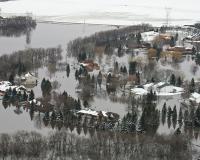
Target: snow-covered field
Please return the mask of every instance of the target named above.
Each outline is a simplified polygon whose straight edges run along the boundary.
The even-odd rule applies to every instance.
[[[169,23],[174,24],[189,24],[200,20],[200,12],[198,7],[200,3],[200,0],[150,0],[87,0],[14,0],[16,1],[0,2],[0,6],[1,10],[3,16],[20,14],[24,14],[28,12],[33,14],[38,20],[45,21],[63,22],[82,23],[102,24],[125,25],[131,25],[139,23],[151,23],[155,25],[161,25],[166,23],[166,8],[171,8],[169,14]]]

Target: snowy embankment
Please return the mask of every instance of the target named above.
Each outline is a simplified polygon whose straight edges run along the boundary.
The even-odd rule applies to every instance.
[[[54,22],[59,23],[59,22],[82,23],[100,24],[119,25],[131,25],[141,23],[150,23],[154,25],[163,25],[166,21],[166,7],[171,8],[169,12],[169,23],[174,24],[190,24],[194,22],[200,20],[195,17],[200,17],[200,13],[198,9],[196,0],[187,1],[177,0],[176,1],[172,0],[164,1],[156,0],[152,1],[146,0],[138,0],[134,1],[130,0],[101,0],[103,1],[95,0],[86,0],[82,1],[78,0],[29,0],[17,0],[15,1],[0,2],[0,7],[2,11],[2,16],[19,15],[23,15],[27,13],[32,13],[35,18],[39,21],[43,21]]]

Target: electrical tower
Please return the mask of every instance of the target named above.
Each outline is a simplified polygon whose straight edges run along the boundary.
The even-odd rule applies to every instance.
[[[166,7],[165,6],[166,16],[166,26],[170,25],[169,24],[170,17],[170,13],[172,8]]]

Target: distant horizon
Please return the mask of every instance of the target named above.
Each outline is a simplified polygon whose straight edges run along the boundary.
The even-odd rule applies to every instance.
[[[179,25],[192,24],[196,22],[200,21],[200,11],[198,11],[198,5],[200,2],[196,0],[187,1],[175,0],[177,1],[169,0],[155,0],[151,1],[143,0],[138,0],[134,1],[128,0],[116,0],[118,1],[111,0],[107,1],[93,0],[86,0],[82,1],[74,0],[35,0],[36,1],[28,0],[18,0],[14,1],[0,2],[1,12],[7,14],[14,15],[20,14],[31,13],[40,20],[45,21],[62,22],[81,23],[98,24],[121,25],[131,25],[141,23],[149,23],[155,25],[161,25],[166,23],[167,19],[167,11],[169,24],[175,25]]]

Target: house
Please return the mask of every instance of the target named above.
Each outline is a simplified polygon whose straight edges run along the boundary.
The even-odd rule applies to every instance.
[[[170,47],[166,50],[169,51],[176,52],[180,52],[184,54],[192,54],[194,52],[195,48],[191,45],[192,46],[186,46],[188,47],[182,46],[178,46]]]
[[[77,112],[77,114],[83,116],[83,115],[89,117],[87,118],[92,118],[92,117],[97,120],[101,118],[108,120],[115,121],[117,121],[119,119],[119,115],[115,113],[111,112],[101,111],[97,111],[87,108],[89,109],[83,109]]]
[[[0,94],[2,97],[5,93],[12,85],[9,81],[1,81],[0,84]]]
[[[192,93],[189,99],[190,101],[191,102],[195,104],[199,104],[200,102],[200,94],[195,92],[193,93]]]
[[[155,38],[159,36],[159,33],[158,32],[150,31],[149,32],[145,32],[141,33],[141,37],[143,42],[151,44],[153,41],[154,39],[155,41]]]
[[[158,83],[148,83],[140,86],[134,87],[136,88],[131,89],[131,92],[135,94],[136,95],[147,95],[150,91],[154,92],[157,96],[170,96],[182,94],[184,91],[184,89],[183,88],[174,86],[169,84],[165,82],[160,82]]]
[[[99,70],[100,68],[100,66],[96,63],[92,61],[94,60],[86,60],[82,62],[81,61],[80,66],[84,68],[89,72],[92,72],[94,70]]]
[[[15,78],[15,82],[16,80],[19,84],[28,85],[37,85],[37,77],[32,74],[32,73],[29,72],[23,76],[19,76],[21,77],[17,76]]]
[[[0,96],[3,97],[5,95],[6,91],[10,90],[8,89],[14,90],[12,89],[16,89],[17,93],[22,91],[25,92],[27,91],[25,87],[22,85],[19,86],[13,85],[8,81],[1,81],[0,84]]]

